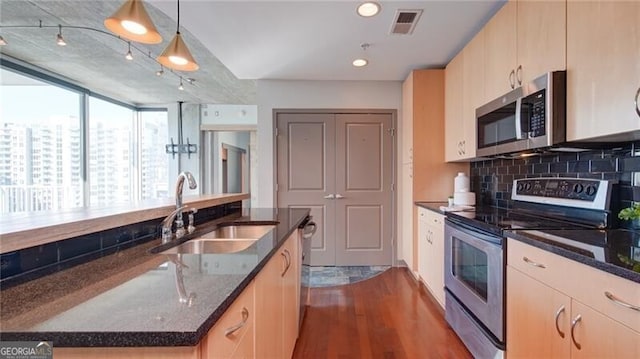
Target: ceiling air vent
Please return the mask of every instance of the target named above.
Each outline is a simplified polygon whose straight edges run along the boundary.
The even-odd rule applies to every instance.
[[[394,19],[391,29],[390,33],[392,34],[407,35],[412,33],[421,15],[423,10],[419,9],[420,10],[397,10]]]

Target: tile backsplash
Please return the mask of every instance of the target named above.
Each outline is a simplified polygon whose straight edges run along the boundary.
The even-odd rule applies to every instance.
[[[120,250],[158,238],[160,233],[160,224],[163,218],[151,220],[119,227],[20,250],[0,255],[0,282],[4,288],[13,285],[80,264]],[[243,203],[239,201],[199,210],[194,217],[195,225],[201,224],[240,211]]]
[[[471,163],[471,188],[476,194],[478,204],[486,204],[506,208],[511,206],[511,188],[513,179],[540,177],[570,177],[614,180],[618,182],[612,204],[612,211],[616,211],[622,208],[630,206],[632,201],[640,201],[640,141],[632,143],[628,143],[602,150],[595,150],[575,153],[561,152],[523,158],[511,159],[493,159],[475,162]]]

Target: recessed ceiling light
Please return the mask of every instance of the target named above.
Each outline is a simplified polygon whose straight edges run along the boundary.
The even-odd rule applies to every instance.
[[[352,62],[353,66],[358,67],[362,67],[367,65],[368,64],[368,60],[361,58],[357,58],[359,59],[356,59]]]
[[[380,12],[381,6],[376,2],[367,1],[359,5],[357,9],[357,13],[361,16],[366,17],[370,17],[374,16]]]

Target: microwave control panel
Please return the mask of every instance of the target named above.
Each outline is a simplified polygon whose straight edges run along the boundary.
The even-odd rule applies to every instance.
[[[543,89],[522,99],[521,116],[526,116],[529,127],[529,133],[530,137],[540,137],[546,135],[546,118],[545,114],[546,102],[545,90]]]

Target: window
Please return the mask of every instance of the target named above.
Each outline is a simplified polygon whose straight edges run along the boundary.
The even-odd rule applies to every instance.
[[[168,172],[169,158],[163,149],[168,137],[168,119],[166,109],[140,109],[96,96],[89,96],[89,91],[70,85],[30,70],[29,77],[2,67],[0,71],[0,213],[31,212],[86,206],[102,206],[168,196]],[[51,83],[35,79],[40,75]]]
[[[0,90],[0,164],[0,213],[50,210],[83,206],[83,183],[80,168],[80,159],[76,154],[80,152],[81,140],[81,131],[79,111],[80,94],[14,73],[1,69],[2,83]]]

